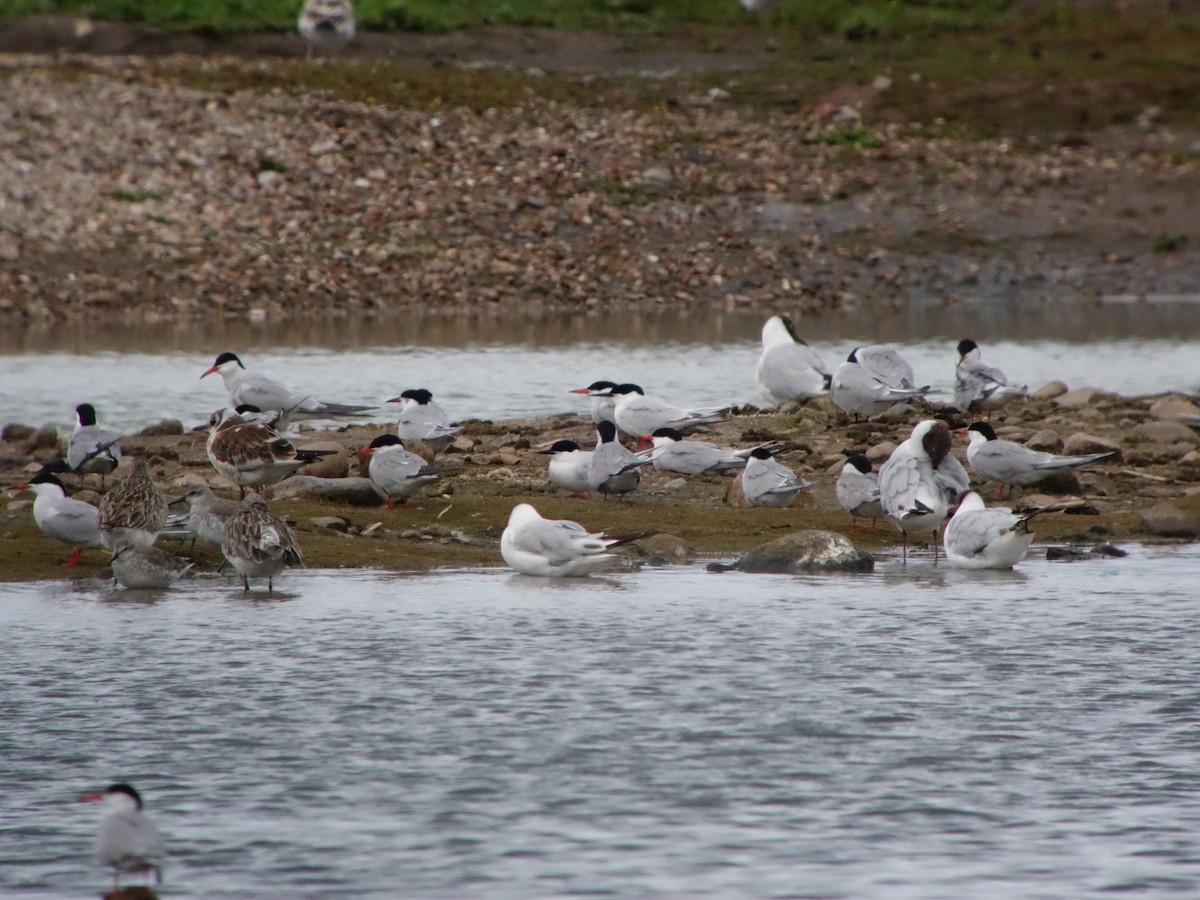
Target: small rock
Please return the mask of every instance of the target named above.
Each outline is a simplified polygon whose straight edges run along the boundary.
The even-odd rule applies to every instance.
[[[350,457],[348,452],[342,444],[336,441],[311,441],[298,445],[297,449],[302,450],[327,451],[327,455],[303,467],[303,473],[307,476],[334,479],[348,477],[350,469]]]
[[[19,442],[27,440],[32,437],[35,431],[32,427],[17,423],[8,423],[0,433],[0,440],[8,442]]]
[[[25,454],[32,454],[39,450],[51,449],[58,450],[58,437],[56,429],[52,426],[46,425],[36,430],[25,444],[23,449]]]
[[[865,454],[868,459],[874,463],[882,462],[888,459],[897,447],[896,443],[889,441],[884,441],[869,448]]]
[[[1156,400],[1150,407],[1149,414],[1152,418],[1167,421],[1177,421],[1182,416],[1200,416],[1200,407],[1185,397],[1177,395],[1169,395]]]
[[[1079,432],[1068,437],[1063,446],[1063,453],[1067,455],[1083,455],[1103,452],[1116,451],[1115,459],[1119,460],[1123,458],[1120,448],[1115,442],[1090,434]]]
[[[694,548],[681,538],[673,534],[659,533],[634,541],[631,545],[643,558],[646,564],[656,566],[687,563],[693,561],[697,555]]]
[[[168,436],[181,435],[185,433],[185,429],[183,423],[177,419],[164,419],[139,431],[137,435],[146,437],[161,436]]]
[[[1183,442],[1194,445],[1200,441],[1200,434],[1178,421],[1150,421],[1139,424],[1133,428],[1133,434],[1140,439],[1148,442],[1162,444],[1174,444],[1178,442]]]
[[[473,439],[464,435],[458,435],[452,442],[450,446],[456,450],[463,453],[469,452],[475,447],[477,442]]]
[[[856,547],[843,535],[821,530],[806,530],[789,534],[753,550],[733,564],[712,563],[707,567],[711,571],[725,571],[733,569],[749,572],[775,574],[846,571],[872,571],[874,564],[873,558]]]
[[[513,453],[501,451],[501,452],[492,453],[487,459],[487,463],[491,465],[512,466],[517,465],[520,461],[520,457]]]
[[[339,516],[322,516],[310,519],[311,524],[318,528],[333,530],[344,533],[347,532],[350,523],[345,519]]]
[[[1058,452],[1063,445],[1063,442],[1056,432],[1049,429],[1044,429],[1034,434],[1029,440],[1025,442],[1025,446],[1032,450],[1050,452]]]
[[[1032,399],[1039,400],[1051,400],[1061,396],[1068,392],[1068,386],[1062,381],[1056,380],[1047,383],[1030,395]]]
[[[1060,408],[1069,409],[1077,409],[1091,405],[1102,399],[1111,399],[1113,395],[1098,388],[1090,387],[1084,387],[1068,391],[1056,397],[1053,402]]]
[[[1080,495],[1083,491],[1083,487],[1079,477],[1076,472],[1069,469],[1064,469],[1049,473],[1046,477],[1038,480],[1036,486],[1037,490],[1056,495]]]
[[[339,147],[338,142],[332,139],[315,142],[308,148],[308,154],[313,157],[319,157],[333,153],[338,151]]]
[[[1162,502],[1140,513],[1143,528],[1150,533],[1158,536],[1192,538],[1200,537],[1200,520],[1184,512],[1169,502]]]
[[[888,423],[911,422],[917,418],[917,410],[911,404],[905,403],[896,403],[877,416],[879,421]]]

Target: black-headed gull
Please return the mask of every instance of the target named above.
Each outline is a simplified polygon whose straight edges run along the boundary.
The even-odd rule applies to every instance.
[[[222,377],[229,396],[229,408],[233,410],[242,405],[255,406],[263,415],[279,411],[293,419],[336,418],[359,415],[375,407],[323,402],[310,395],[296,392],[265,376],[249,373],[238,356],[231,352],[223,352],[216,357],[213,365],[202,374],[201,379],[215,372]]]
[[[76,425],[68,441],[66,460],[71,470],[81,476],[88,474],[100,474],[103,489],[105,476],[115,470],[120,463],[121,453],[119,445],[120,435],[98,425],[96,411],[91,403],[83,403],[76,407]]]
[[[1007,508],[986,508],[983,500],[977,492],[968,492],[961,500],[957,510],[946,525],[943,542],[947,559],[957,568],[980,569],[1010,569],[1024,558],[1034,538],[1029,523],[1037,511],[1018,516]]]
[[[588,472],[594,452],[582,450],[576,442],[569,440],[557,440],[549,448],[535,452],[550,457],[547,469],[547,477],[552,485],[575,496],[591,495],[593,488],[588,480]]]
[[[988,412],[998,409],[1014,399],[1025,396],[1027,386],[1016,387],[1009,384],[1007,377],[1001,370],[984,364],[981,360],[981,350],[974,340],[964,339],[957,344],[958,361],[955,372],[954,406],[965,412]]]
[[[952,500],[945,477],[938,474],[938,468],[947,458],[952,459],[950,433],[945,423],[938,420],[923,420],[915,426],[909,438],[896,447],[879,472],[880,499],[885,513],[902,532],[903,556],[907,559],[907,537],[910,532],[931,531],[935,535],[934,554],[937,560],[936,532],[946,518]]]
[[[243,579],[244,590],[249,592],[249,578],[268,578],[268,593],[273,592],[273,578],[289,565],[303,565],[303,558],[294,534],[285,521],[272,513],[262,495],[251,493],[242,501],[240,510],[228,521],[221,549],[225,558]]]
[[[768,319],[762,329],[762,351],[757,365],[756,376],[761,390],[771,402],[778,404],[794,399],[820,395],[828,389],[832,374],[817,352],[799,337],[790,318],[777,314]]]
[[[119,891],[120,874],[142,874],[148,881],[152,871],[159,883],[162,879],[162,867],[166,854],[164,842],[160,833],[150,818],[144,813],[142,799],[136,789],[125,782],[109,785],[105,792],[85,794],[79,799],[84,802],[103,802],[104,815],[100,823],[94,848],[96,858],[113,872],[114,891]]]
[[[442,478],[443,471],[428,464],[424,458],[405,449],[397,435],[385,434],[374,438],[369,445],[358,451],[358,455],[369,457],[368,474],[370,481],[386,495],[386,508],[393,508],[396,500],[402,505],[424,485]]]
[[[871,462],[863,454],[853,454],[846,459],[835,485],[835,492],[840,507],[852,515],[851,533],[856,532],[857,518],[872,519],[871,531],[875,531],[877,519],[885,515],[881,501],[877,474],[873,472]]]
[[[811,482],[804,481],[795,472],[776,461],[767,447],[761,446],[752,450],[742,475],[742,490],[748,504],[753,507],[765,507],[782,508],[790,506],[799,492],[812,486]]]
[[[129,476],[101,498],[98,509],[98,518],[101,540],[105,548],[113,551],[121,541],[142,548],[150,547],[167,523],[167,500],[152,480],[145,457],[136,460]]]
[[[884,412],[896,403],[922,398],[930,389],[928,385],[918,388],[895,387],[888,383],[879,375],[863,366],[855,357],[855,353],[851,353],[850,357],[835,370],[830,383],[830,397],[839,408],[848,414],[869,416]]]
[[[1048,452],[1036,451],[1015,442],[998,438],[992,426],[985,422],[975,422],[964,431],[970,440],[966,453],[968,464],[975,473],[1000,485],[999,496],[1007,485],[1009,496],[1014,485],[1023,487],[1033,484],[1059,469],[1085,467],[1116,455],[1116,450],[1083,455],[1056,455]]]
[[[636,539],[642,535],[610,538],[601,533],[589,533],[584,527],[573,521],[544,519],[531,504],[522,503],[514,507],[501,537],[500,549],[505,562],[518,573],[544,577],[566,577],[585,576],[603,567],[617,557],[608,550]]]

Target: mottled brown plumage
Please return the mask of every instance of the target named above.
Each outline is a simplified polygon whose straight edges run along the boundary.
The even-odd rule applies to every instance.
[[[221,549],[226,559],[243,578],[244,590],[249,591],[249,578],[268,577],[268,592],[273,592],[273,577],[289,565],[303,565],[303,559],[294,534],[285,521],[271,513],[264,497],[252,493],[242,502],[240,510],[227,523]]]
[[[228,477],[241,487],[259,488],[276,483],[292,474],[305,464],[329,453],[331,451],[298,451],[293,444],[265,423],[248,421],[232,410],[222,410],[210,419],[211,430],[206,447],[209,460],[218,472]]]
[[[167,520],[167,501],[152,480],[145,458],[138,458],[129,476],[118,486],[104,495],[99,504],[99,524],[101,541],[106,548],[112,550],[122,541],[136,547],[145,548],[151,546]]]

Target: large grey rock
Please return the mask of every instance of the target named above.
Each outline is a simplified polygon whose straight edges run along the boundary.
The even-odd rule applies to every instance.
[[[1161,444],[1174,444],[1178,442],[1194,444],[1200,441],[1200,434],[1181,422],[1156,420],[1139,424],[1133,428],[1133,434],[1141,440]]]
[[[860,572],[873,570],[874,558],[860,550],[843,535],[821,530],[806,530],[786,535],[751,551],[732,564],[711,563],[707,568],[711,571],[727,571],[733,569],[749,572],[775,574],[826,572]]]
[[[1063,454],[1068,455],[1084,455],[1102,452],[1117,451],[1116,459],[1120,460],[1122,456],[1119,445],[1113,441],[1083,432],[1077,432],[1067,438],[1063,447]]]
[[[307,475],[296,475],[274,486],[270,494],[276,499],[305,498],[328,500],[354,506],[379,506],[383,504],[384,499],[368,478],[352,477],[326,479]]]
[[[1149,533],[1160,536],[1172,537],[1193,538],[1200,536],[1200,521],[1168,502],[1163,502],[1141,512],[1142,525]]]

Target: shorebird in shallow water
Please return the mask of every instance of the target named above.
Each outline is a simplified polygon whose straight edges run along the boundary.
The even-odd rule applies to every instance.
[[[125,588],[134,589],[166,589],[193,569],[193,563],[155,547],[142,548],[120,541],[114,551],[111,564],[114,580]]]
[[[978,493],[968,492],[961,501],[957,510],[946,526],[943,543],[947,558],[953,566],[960,568],[983,569],[1010,569],[1024,558],[1034,538],[1029,523],[1038,510],[1019,516],[1007,508],[986,508],[983,500]]]
[[[501,537],[501,554],[508,565],[521,574],[548,577],[566,577],[585,576],[603,567],[617,556],[606,551],[644,536],[643,534],[610,538],[601,533],[589,533],[584,527],[573,521],[545,519],[530,504],[518,504],[511,512],[509,521]]]
[[[165,858],[165,847],[162,837],[152,821],[144,812],[141,796],[132,786],[124,783],[110,785],[103,793],[88,793],[79,798],[83,802],[103,802],[105,814],[100,823],[94,848],[96,858],[113,872],[114,892],[118,892],[120,876],[124,873],[144,875],[148,882],[151,871],[161,883],[161,865]]]
[[[244,590],[250,591],[249,578],[268,578],[268,593],[273,592],[273,578],[289,565],[303,565],[303,559],[294,534],[285,521],[271,513],[264,498],[257,494],[250,494],[242,501],[241,508],[228,522],[221,548],[226,559],[243,578]]]

